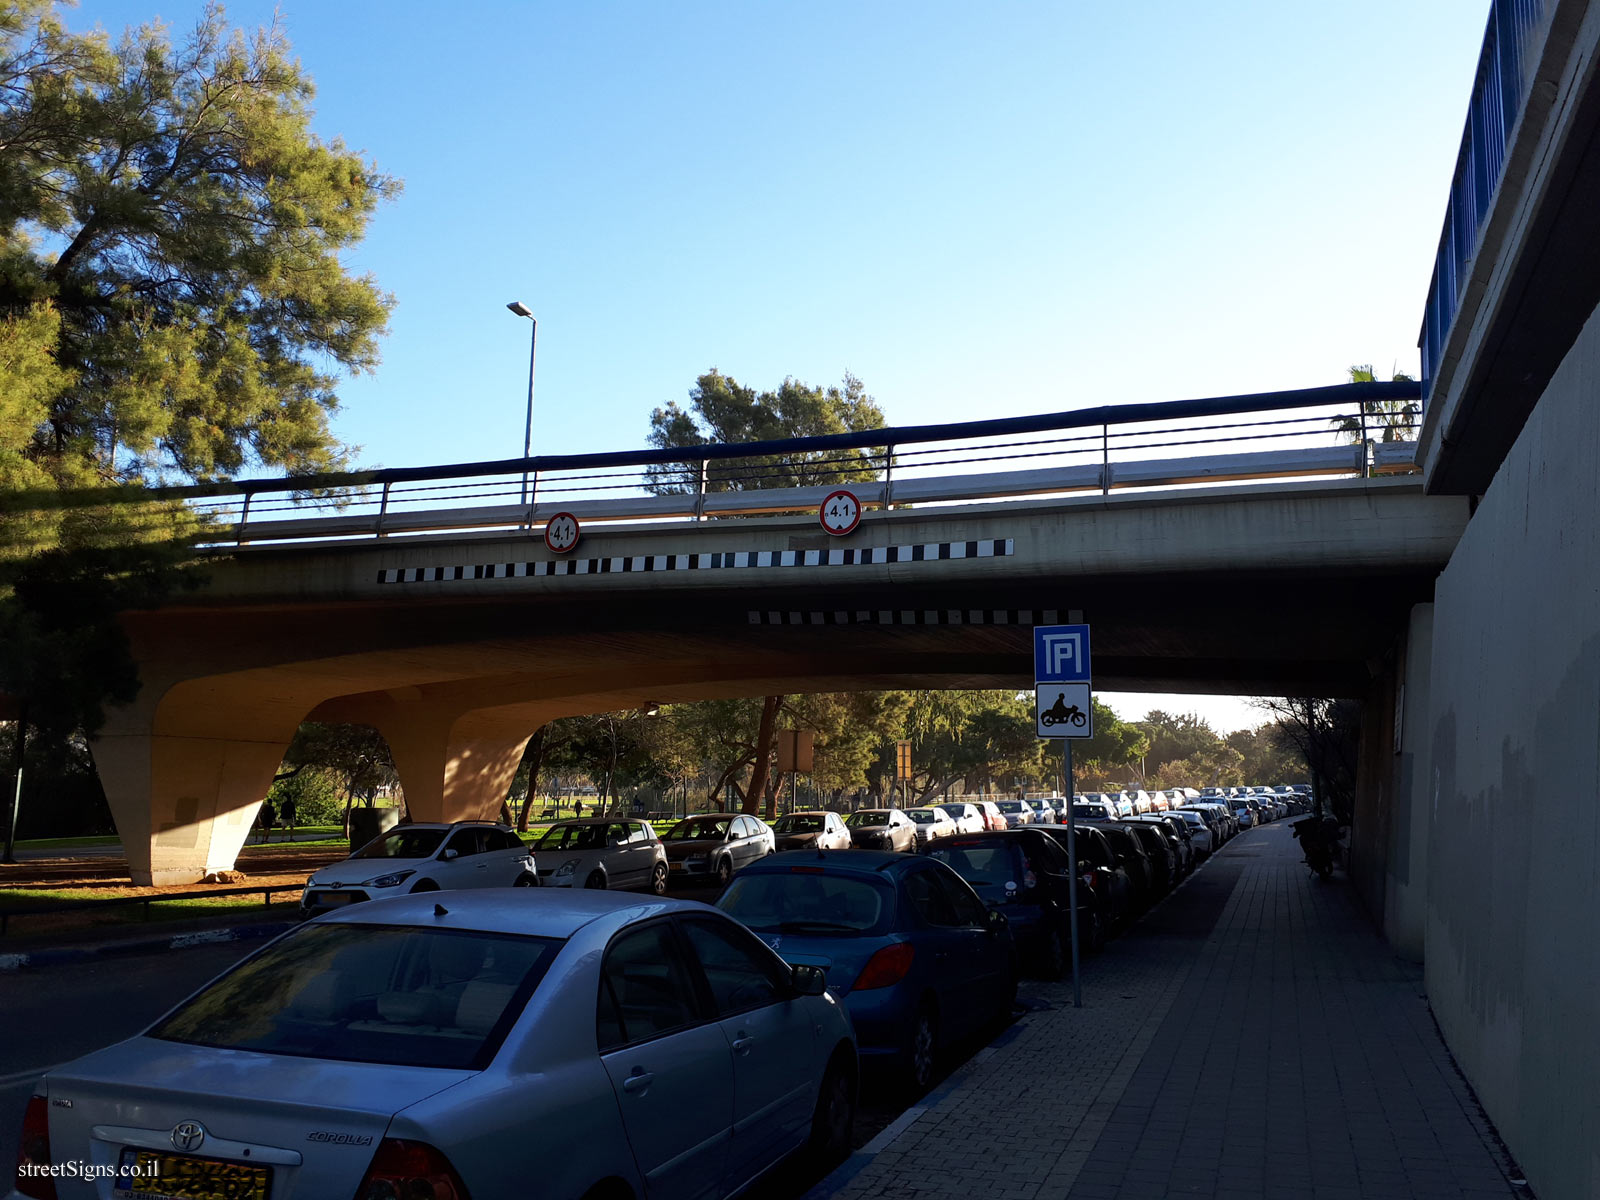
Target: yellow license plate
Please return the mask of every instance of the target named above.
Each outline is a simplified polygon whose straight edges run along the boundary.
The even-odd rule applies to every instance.
[[[119,1160],[122,1169],[113,1189],[113,1196],[121,1200],[267,1200],[270,1188],[271,1168],[245,1165],[217,1160],[124,1149]]]
[[[318,893],[319,897],[318,903],[331,906],[346,904],[352,899],[351,894],[335,892]]]

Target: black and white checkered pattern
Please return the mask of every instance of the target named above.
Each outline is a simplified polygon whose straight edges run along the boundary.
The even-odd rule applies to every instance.
[[[378,584],[385,584],[606,574],[729,569],[851,566],[1000,557],[1013,555],[1013,539],[987,539],[969,541],[819,550],[747,551],[737,552],[504,562],[384,569],[378,572]]]
[[[873,610],[788,611],[748,611],[749,624],[798,626],[847,625],[1052,625],[1061,623],[1059,610],[974,610],[970,609],[908,610]]]

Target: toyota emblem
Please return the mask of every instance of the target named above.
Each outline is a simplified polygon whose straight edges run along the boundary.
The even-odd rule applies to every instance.
[[[171,1140],[175,1148],[181,1151],[192,1151],[200,1147],[205,1140],[206,1132],[200,1123],[191,1120],[181,1122],[174,1126],[171,1133]]]

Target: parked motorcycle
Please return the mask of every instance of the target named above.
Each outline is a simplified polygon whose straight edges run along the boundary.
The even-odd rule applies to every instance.
[[[1292,826],[1292,833],[1301,843],[1305,863],[1325,881],[1332,877],[1335,857],[1339,844],[1340,827],[1334,818],[1313,815],[1296,822]]]

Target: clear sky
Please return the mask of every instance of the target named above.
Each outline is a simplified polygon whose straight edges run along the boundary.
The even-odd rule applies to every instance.
[[[397,299],[380,371],[346,385],[336,428],[365,465],[403,466],[516,456],[523,436],[529,325],[504,307],[522,299],[539,318],[535,453],[624,449],[644,444],[650,414],[712,366],[758,387],[860,376],[894,425],[1339,383],[1353,362],[1417,372],[1416,338],[1487,12],[1487,0],[1340,0],[1339,4],[1169,0],[956,3],[902,0],[716,3],[285,0],[276,6],[295,51],[318,86],[316,131],[360,149],[406,187],[349,259]],[[117,30],[160,14],[178,33],[196,21],[200,0],[85,0],[68,24]],[[254,0],[228,5],[235,24],[265,23],[275,5]]]

